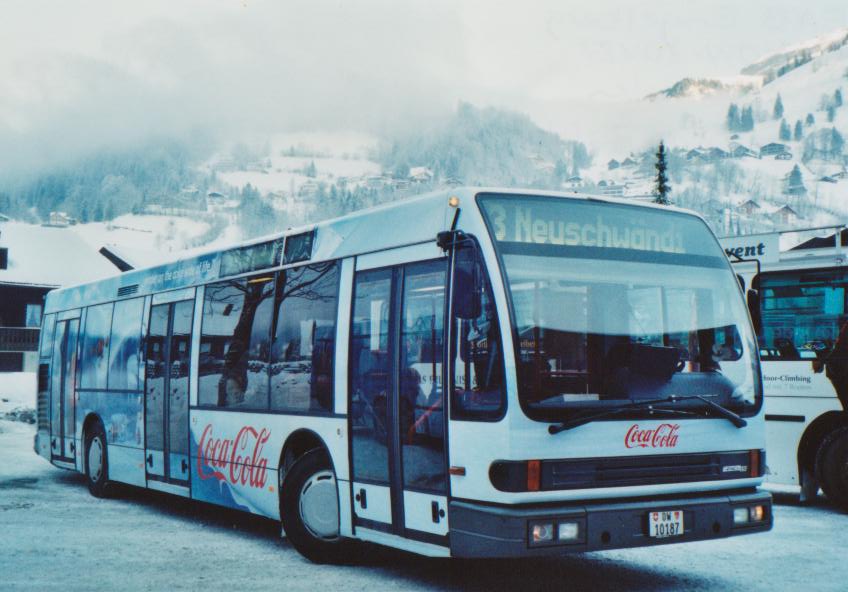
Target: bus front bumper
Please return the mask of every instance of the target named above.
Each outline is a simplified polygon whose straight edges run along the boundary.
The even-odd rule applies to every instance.
[[[720,538],[771,530],[773,522],[771,494],[765,492],[751,492],[695,497],[666,497],[652,501],[609,501],[575,504],[526,507],[495,506],[463,501],[452,501],[449,508],[451,556],[460,557],[508,557],[558,555],[566,553],[646,546]],[[661,512],[683,513],[683,530],[681,534],[659,538],[649,535],[649,521]],[[553,534],[550,540],[534,540],[534,532],[546,532],[552,526]]]

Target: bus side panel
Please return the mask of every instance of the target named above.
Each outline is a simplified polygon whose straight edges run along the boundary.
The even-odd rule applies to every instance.
[[[767,478],[769,482],[784,485],[800,486],[797,461],[798,445],[805,430],[816,418],[828,411],[841,410],[841,406],[831,383],[824,372],[813,373],[811,361],[766,361],[761,364],[765,395],[764,412],[766,416],[766,441],[768,473]]]
[[[307,429],[315,433],[327,446],[340,480],[347,477],[346,419],[342,417],[323,417],[242,412],[225,410],[192,409],[190,422],[191,432],[191,493],[193,498],[245,511],[279,520],[278,467],[282,449],[288,437],[298,429]]]
[[[80,438],[78,450],[83,451],[83,422],[88,415],[93,413],[101,419],[105,431],[108,448],[109,479],[142,487],[146,486],[144,462],[144,418],[141,392],[95,392],[83,390],[79,392],[77,433]]]
[[[765,400],[766,426],[766,460],[768,468],[767,480],[773,484],[800,486],[798,471],[798,447],[805,430],[817,418],[826,412],[841,409],[837,399],[826,397],[789,397],[767,396]]]

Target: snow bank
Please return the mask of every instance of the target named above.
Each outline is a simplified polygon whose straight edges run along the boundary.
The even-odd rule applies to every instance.
[[[9,418],[18,419],[30,423],[34,422],[35,418],[34,411],[36,407],[37,377],[35,373],[29,372],[21,372],[19,373],[0,373],[0,418]]]

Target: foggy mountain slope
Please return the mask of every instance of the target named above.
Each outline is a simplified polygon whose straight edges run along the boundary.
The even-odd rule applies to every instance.
[[[264,234],[454,184],[502,185],[555,189],[592,161],[585,145],[540,128],[528,116],[503,109],[479,108],[463,102],[439,123],[411,131],[380,136],[342,131],[254,134],[250,139],[214,144],[202,140],[198,146],[161,138],[130,151],[101,151],[70,164],[46,169],[38,173],[0,180],[0,213],[35,223],[47,221],[51,212],[63,212],[94,247],[103,243],[124,251],[130,259],[143,263],[187,249]]]
[[[44,222],[51,211],[62,211],[81,222],[78,232],[91,232],[92,240],[139,251],[144,228],[153,233],[155,250],[171,252],[255,236],[434,189],[459,184],[513,186],[587,191],[648,199],[652,190],[653,154],[661,138],[669,148],[673,202],[700,211],[720,233],[765,230],[795,224],[825,224],[848,217],[848,179],[844,178],[845,150],[837,140],[848,136],[848,110],[836,96],[848,88],[848,30],[842,29],[773,53],[743,68],[743,74],[705,78],[687,77],[671,87],[640,100],[595,103],[589,117],[555,104],[556,112],[529,109],[528,113],[462,102],[439,117],[411,118],[409,125],[366,132],[327,127],[295,132],[270,124],[265,132],[201,131],[177,139],[159,135],[129,148],[105,148],[41,170],[0,177],[0,213],[32,222]],[[751,113],[750,127],[729,130],[728,112],[732,104]],[[787,158],[759,154],[762,147],[778,142],[785,146]],[[737,212],[739,206],[752,199],[763,208],[759,216]],[[800,186],[787,193],[789,174],[800,176]],[[751,153],[734,159],[727,154],[741,146]],[[774,118],[775,102],[780,95],[784,113]],[[777,215],[787,205],[795,218]],[[786,125],[790,128],[790,139],[780,138]],[[611,162],[632,163],[614,170]]]

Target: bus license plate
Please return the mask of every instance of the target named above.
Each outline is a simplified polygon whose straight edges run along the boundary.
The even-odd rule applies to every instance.
[[[655,538],[661,538],[672,537],[682,535],[684,530],[683,511],[659,511],[657,512],[650,512],[648,516],[649,528],[649,536]]]

